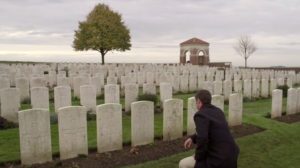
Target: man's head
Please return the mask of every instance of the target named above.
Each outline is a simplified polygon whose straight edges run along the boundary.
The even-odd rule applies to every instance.
[[[195,96],[197,108],[199,111],[200,109],[203,103],[204,104],[210,104],[211,102],[212,97],[210,92],[208,90],[202,89],[203,90],[199,90],[196,94]]]

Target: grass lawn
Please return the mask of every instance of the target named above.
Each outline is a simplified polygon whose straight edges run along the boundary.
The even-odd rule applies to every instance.
[[[241,151],[239,158],[239,167],[285,167],[299,167],[300,155],[300,136],[299,132],[300,128],[300,123],[290,124],[281,123],[265,118],[264,116],[271,112],[271,99],[254,102],[244,103],[243,108],[243,122],[247,123],[266,129],[264,132],[257,134],[237,139],[237,142],[240,147]],[[0,163],[20,161],[19,129],[12,129],[10,130],[0,131]],[[178,167],[178,162],[183,158],[193,154],[193,150],[185,153],[182,153],[156,161],[149,162],[139,165],[126,167],[131,168],[154,167],[159,168]],[[88,128],[88,143],[89,149],[96,149],[97,145],[96,125],[96,121],[89,121],[87,126]],[[130,143],[131,139],[131,121],[130,117],[123,117],[123,143]],[[55,155],[59,153],[58,135],[58,125],[51,125],[52,149],[53,154]],[[158,137],[162,136],[163,124],[163,114],[155,114],[155,136]],[[184,107],[187,108],[187,99],[194,96],[194,94],[183,94],[179,95],[174,95],[173,98],[179,98],[184,100]],[[185,109],[184,114],[184,121],[183,130],[186,131],[187,114]],[[283,99],[283,111],[286,111],[286,99]],[[228,105],[225,105],[224,111],[228,118]],[[31,108],[31,105],[22,105],[21,108],[26,109]],[[50,103],[50,111],[54,112],[54,107],[53,103]],[[74,101],[71,105],[79,105],[80,101]],[[104,100],[97,100],[97,104],[103,104]],[[124,99],[121,99],[121,103],[124,108]]]

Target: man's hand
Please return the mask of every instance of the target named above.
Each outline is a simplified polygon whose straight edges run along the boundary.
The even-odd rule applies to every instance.
[[[192,143],[192,139],[190,138],[186,140],[184,144],[185,149],[186,149],[190,148]]]

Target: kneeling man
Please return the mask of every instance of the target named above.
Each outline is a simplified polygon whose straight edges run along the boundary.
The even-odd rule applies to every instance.
[[[184,146],[186,149],[191,147],[191,143],[197,144],[196,150],[194,155],[181,160],[179,164],[179,168],[237,168],[237,161],[239,152],[239,148],[230,132],[225,116],[223,111],[211,104],[212,97],[209,91],[205,90],[199,90],[195,96],[198,112],[196,112],[194,116],[194,120],[196,127],[196,134],[190,136],[190,138],[185,141]]]

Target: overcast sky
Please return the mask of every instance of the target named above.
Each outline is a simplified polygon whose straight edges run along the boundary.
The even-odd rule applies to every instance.
[[[87,52],[75,52],[71,46],[73,41],[74,30],[78,29],[78,21],[83,21],[85,17],[94,7],[98,3],[106,3],[113,9],[122,14],[124,20],[131,32],[132,47],[130,51],[122,52],[110,52],[105,56],[106,62],[142,62],[155,63],[166,62],[175,63],[179,62],[179,43],[195,37],[210,43],[210,62],[218,62],[223,61],[232,62],[234,67],[245,65],[242,57],[236,54],[232,47],[236,39],[241,35],[251,35],[258,46],[258,50],[248,59],[248,65],[256,67],[281,65],[286,66],[300,66],[300,0],[294,0],[169,0],[108,0],[104,1],[90,0],[0,0],[0,60],[25,61],[68,62],[101,62],[101,54],[95,51]]]

